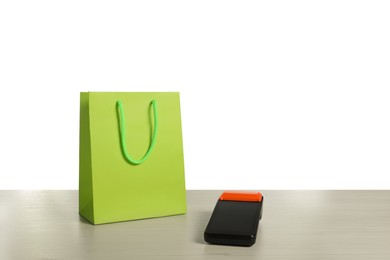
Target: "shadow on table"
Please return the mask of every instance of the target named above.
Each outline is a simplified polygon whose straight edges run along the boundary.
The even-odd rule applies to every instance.
[[[193,222],[192,220],[194,230],[193,234],[193,241],[197,243],[203,244],[207,244],[204,239],[204,232],[211,216],[212,212],[208,211],[198,211],[200,212],[195,212],[191,214],[191,218],[193,218]]]

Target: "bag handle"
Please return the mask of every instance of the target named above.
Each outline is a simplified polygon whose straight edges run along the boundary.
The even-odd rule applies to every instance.
[[[138,160],[134,159],[130,156],[129,155],[126,148],[126,139],[125,122],[125,118],[123,110],[122,102],[119,100],[117,100],[116,105],[117,105],[117,109],[119,121],[120,138],[122,151],[125,158],[129,163],[136,165],[143,163],[149,156],[153,149],[155,145],[158,127],[158,113],[155,99],[151,101],[151,104],[153,108],[154,116],[154,129],[151,142],[149,147],[143,158],[142,158]]]

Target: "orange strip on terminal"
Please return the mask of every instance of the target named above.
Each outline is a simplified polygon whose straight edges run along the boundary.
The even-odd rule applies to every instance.
[[[219,200],[230,201],[237,201],[256,202],[260,202],[262,199],[262,195],[260,192],[254,193],[256,192],[248,192],[244,193],[234,192],[225,192],[220,196]]]

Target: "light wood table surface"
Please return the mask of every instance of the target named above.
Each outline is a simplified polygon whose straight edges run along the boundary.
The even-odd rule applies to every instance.
[[[363,260],[390,259],[390,191],[261,191],[265,197],[263,216],[259,226],[257,241],[253,247],[240,247],[209,245],[203,241],[203,233],[218,198],[222,191],[187,191],[188,214],[184,215],[93,226],[78,215],[78,191],[0,191],[0,259],[128,259],[140,260],[145,259],[168,259],[172,260],[199,259],[262,259],[296,259],[303,260],[338,259]]]

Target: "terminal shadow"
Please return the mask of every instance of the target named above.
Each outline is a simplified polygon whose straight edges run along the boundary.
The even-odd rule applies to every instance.
[[[194,219],[193,224],[194,232],[193,241],[197,243],[203,244],[207,244],[207,243],[204,239],[204,232],[205,230],[212,213],[211,211],[200,211],[192,214],[192,216]]]

